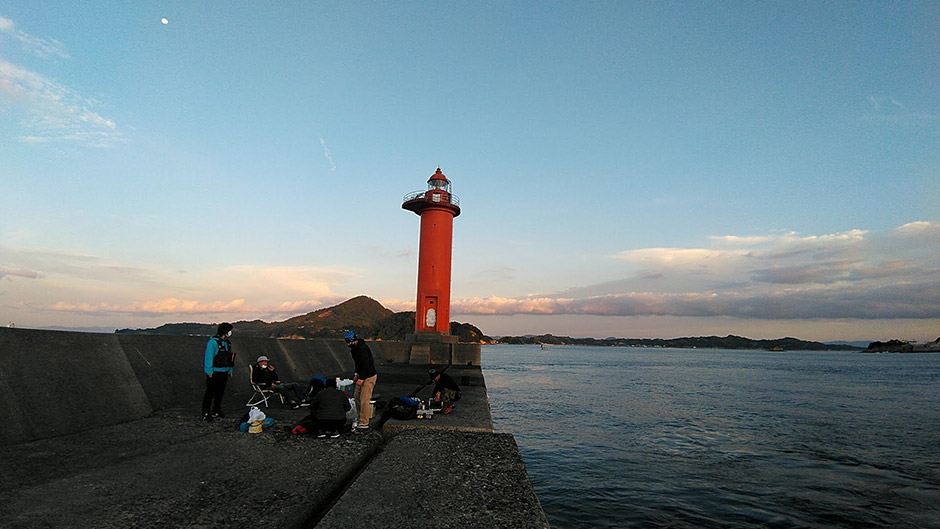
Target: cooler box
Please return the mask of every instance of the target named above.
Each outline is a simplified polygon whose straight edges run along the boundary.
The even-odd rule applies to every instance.
[[[347,379],[338,381],[337,385],[337,389],[346,393],[349,398],[354,397],[355,385],[352,380]]]

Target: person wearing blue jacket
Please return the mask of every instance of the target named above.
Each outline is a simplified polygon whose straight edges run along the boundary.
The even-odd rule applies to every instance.
[[[207,344],[204,358],[203,369],[206,379],[206,388],[202,405],[202,413],[204,421],[210,421],[215,417],[222,417],[221,402],[229,377],[233,376],[235,354],[229,339],[233,330],[233,326],[227,322],[219,324],[216,335],[210,338]]]

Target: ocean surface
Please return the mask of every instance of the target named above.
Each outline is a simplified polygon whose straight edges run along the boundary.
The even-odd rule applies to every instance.
[[[940,528],[940,354],[867,354],[836,352],[785,352],[557,346],[542,350],[537,346],[483,346],[483,366],[496,431],[514,434],[534,486],[553,528]]]

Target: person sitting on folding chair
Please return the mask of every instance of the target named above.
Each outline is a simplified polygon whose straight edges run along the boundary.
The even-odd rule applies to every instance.
[[[252,382],[257,385],[262,390],[268,390],[279,394],[289,403],[293,409],[300,407],[304,402],[304,398],[301,385],[297,383],[282,383],[274,367],[266,356],[259,356],[252,368]]]

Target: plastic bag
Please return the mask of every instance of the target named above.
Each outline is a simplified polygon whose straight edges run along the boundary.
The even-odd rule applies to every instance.
[[[266,416],[258,407],[252,406],[249,412],[248,423],[251,424],[255,422],[260,422],[264,420]]]
[[[356,403],[353,398],[349,398],[350,410],[346,412],[346,419],[358,420],[358,413]]]

